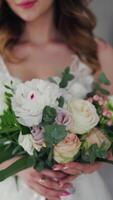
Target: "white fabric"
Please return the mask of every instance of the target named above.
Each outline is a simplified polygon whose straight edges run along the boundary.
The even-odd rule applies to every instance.
[[[76,191],[75,193],[67,197],[62,197],[61,200],[112,200],[108,189],[98,172],[95,172],[91,174],[84,174],[78,177],[73,183],[74,187],[75,187]],[[16,183],[14,177],[11,177],[6,180],[2,182],[0,182],[0,200],[45,200],[45,198],[36,193],[30,189],[28,187],[21,178],[20,180],[19,178],[19,185],[17,189]],[[73,72],[75,71],[76,79],[78,81],[86,87],[87,91],[90,91],[91,86],[93,78],[92,79],[91,72],[87,66],[80,62],[76,56],[74,56],[74,58],[71,64],[70,65]],[[0,74],[11,77],[10,73],[8,72],[7,68],[4,63],[2,57],[0,57]]]

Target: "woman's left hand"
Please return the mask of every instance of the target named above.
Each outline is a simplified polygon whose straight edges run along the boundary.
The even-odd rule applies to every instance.
[[[69,177],[65,179],[65,178],[61,180],[62,184],[66,182],[68,182],[72,181],[77,177],[82,174],[92,173],[100,169],[103,165],[102,163],[97,162],[93,164],[83,164],[76,162],[73,162],[65,164],[60,164],[54,165],[53,170],[56,171],[61,171],[69,175]]]

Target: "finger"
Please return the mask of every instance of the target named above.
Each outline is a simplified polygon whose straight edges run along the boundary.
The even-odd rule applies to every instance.
[[[109,159],[107,160],[113,160],[113,155],[112,151],[109,151],[108,154],[107,158]]]
[[[62,172],[56,172],[52,170],[46,169],[42,171],[41,174],[46,176],[47,177],[48,177],[57,181],[58,180],[63,178],[67,176]]]
[[[52,190],[43,186],[38,183],[34,182],[36,183],[32,182],[34,183],[30,184],[30,187],[37,192],[43,196],[44,196],[49,199],[50,198],[59,198],[61,196],[67,196],[71,193],[62,190],[62,191],[57,190],[53,190],[52,188]]]
[[[68,175],[81,175],[83,172],[81,170],[74,168],[70,168],[64,167],[61,171]]]
[[[64,171],[65,169],[65,173],[67,170],[69,174],[68,168],[69,169],[73,169],[73,168],[80,171],[84,173],[92,173],[92,172],[97,170],[101,168],[102,164],[98,162],[97,162],[93,164],[83,164],[76,162],[70,162],[72,163],[68,163],[64,165],[58,165],[53,167],[55,168],[52,168],[56,171],[59,170]]]
[[[46,177],[39,177],[41,178],[37,180],[36,178],[36,182],[43,186],[44,186],[50,189],[59,190],[64,190],[62,189],[66,190],[64,189],[69,188],[72,186],[69,182],[69,184],[61,185],[58,181],[54,181],[50,179],[49,179]]]
[[[72,183],[72,181],[76,179],[79,175],[74,175],[76,176],[68,176],[68,177],[63,179],[60,181],[59,181],[61,185],[65,185],[67,183]]]

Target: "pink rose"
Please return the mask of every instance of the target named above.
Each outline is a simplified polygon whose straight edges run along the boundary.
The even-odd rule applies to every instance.
[[[72,133],[69,133],[65,139],[57,144],[56,146],[55,144],[54,151],[54,160],[58,162],[59,163],[67,163],[73,161],[75,155],[77,155],[77,153],[78,153],[80,149],[81,143],[77,135]]]

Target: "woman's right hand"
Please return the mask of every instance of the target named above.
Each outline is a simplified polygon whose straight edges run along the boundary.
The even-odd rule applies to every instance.
[[[17,175],[22,177],[25,181],[28,186],[36,192],[43,196],[49,200],[60,200],[61,195],[62,196],[66,196],[65,197],[71,193],[67,192],[70,190],[68,189],[72,187],[71,183],[67,183],[63,185],[60,185],[59,183],[61,179],[66,178],[66,175],[64,173],[60,172],[55,172],[51,170],[46,169],[41,172],[39,172],[33,169],[34,168],[30,168],[28,169],[23,171],[17,174]]]

